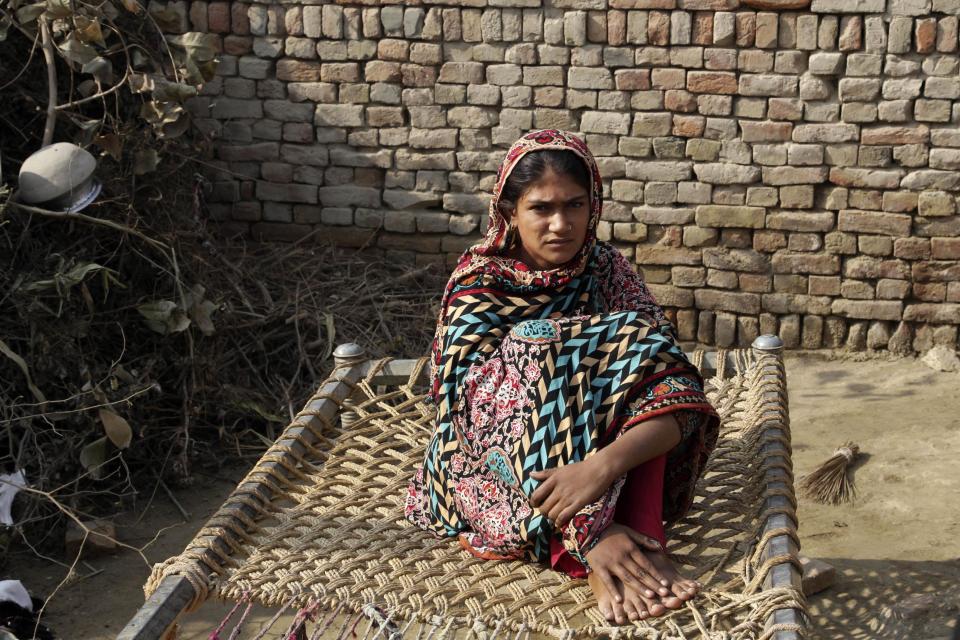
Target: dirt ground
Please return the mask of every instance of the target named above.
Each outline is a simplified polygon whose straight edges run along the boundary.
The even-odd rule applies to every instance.
[[[829,562],[838,569],[838,581],[831,589],[810,598],[810,612],[816,638],[907,638],[911,640],[948,640],[960,610],[960,473],[955,465],[960,448],[960,373],[936,373],[915,359],[889,361],[817,354],[790,354],[787,359],[795,467],[798,477],[829,456],[845,440],[857,442],[865,453],[855,475],[859,493],[855,504],[828,508],[801,499],[799,514],[803,554]],[[143,602],[141,587],[149,572],[148,564],[132,551],[89,557],[79,573],[101,572],[62,586],[45,610],[44,621],[63,638],[112,639]],[[244,472],[237,468],[218,477],[201,476],[194,488],[177,493],[177,499],[191,517],[186,521],[168,498],[159,493],[141,518],[137,513],[118,520],[118,534],[127,545],[144,546],[162,531],[144,551],[150,564],[179,552]],[[13,556],[2,577],[21,579],[32,593],[49,596],[66,573],[62,566],[23,555]],[[206,638],[228,609],[222,604],[209,604],[187,619],[181,638]]]

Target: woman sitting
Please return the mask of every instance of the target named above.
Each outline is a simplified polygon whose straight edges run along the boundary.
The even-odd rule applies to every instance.
[[[406,517],[415,524],[442,536],[456,536],[472,554],[491,559],[526,559],[545,563],[575,578],[587,577],[605,619],[620,624],[663,614],[696,595],[701,585],[680,575],[665,554],[664,521],[678,520],[691,505],[694,485],[717,438],[718,417],[704,395],[701,376],[682,354],[670,323],[628,261],[611,245],[595,240],[602,207],[602,182],[594,159],[584,143],[567,132],[547,130],[527,134],[512,146],[499,170],[484,240],[465,252],[446,287],[433,346],[432,397],[437,409],[436,429],[406,498]]]

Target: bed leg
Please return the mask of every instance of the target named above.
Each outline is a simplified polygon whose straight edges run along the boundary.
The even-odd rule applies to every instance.
[[[360,362],[366,359],[366,354],[364,349],[360,345],[353,343],[345,343],[338,346],[333,353],[336,368],[347,367]],[[344,429],[349,428],[357,419],[357,413],[351,408],[355,407],[355,400],[349,395],[343,402],[340,415],[341,419],[341,423]]]

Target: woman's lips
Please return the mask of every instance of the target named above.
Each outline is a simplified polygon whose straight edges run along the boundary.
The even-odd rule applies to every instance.
[[[562,246],[571,243],[573,239],[560,239],[556,240],[551,240],[544,243],[551,246]]]

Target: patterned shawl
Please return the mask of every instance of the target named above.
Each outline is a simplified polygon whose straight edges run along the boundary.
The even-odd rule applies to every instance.
[[[699,374],[685,359],[668,321],[629,262],[612,246],[595,240],[602,207],[602,184],[595,160],[583,142],[565,131],[547,130],[528,133],[513,145],[499,169],[484,240],[466,251],[445,288],[432,351],[432,396],[437,408],[437,428],[427,448],[424,465],[410,484],[405,513],[412,522],[439,535],[458,535],[470,550],[493,557],[548,558],[550,537],[561,534],[527,501],[537,484],[528,473],[581,460],[634,424],[659,413],[686,409],[716,416],[703,395]],[[526,153],[557,148],[579,155],[591,173],[590,219],[584,245],[570,262],[552,270],[536,270],[506,255],[509,223],[499,211],[498,198],[515,165]],[[683,456],[665,513],[669,520],[686,511],[692,495],[692,488],[715,437],[714,427],[684,434]],[[564,533],[564,543],[579,559],[611,517],[622,480],[597,504],[575,517]]]

